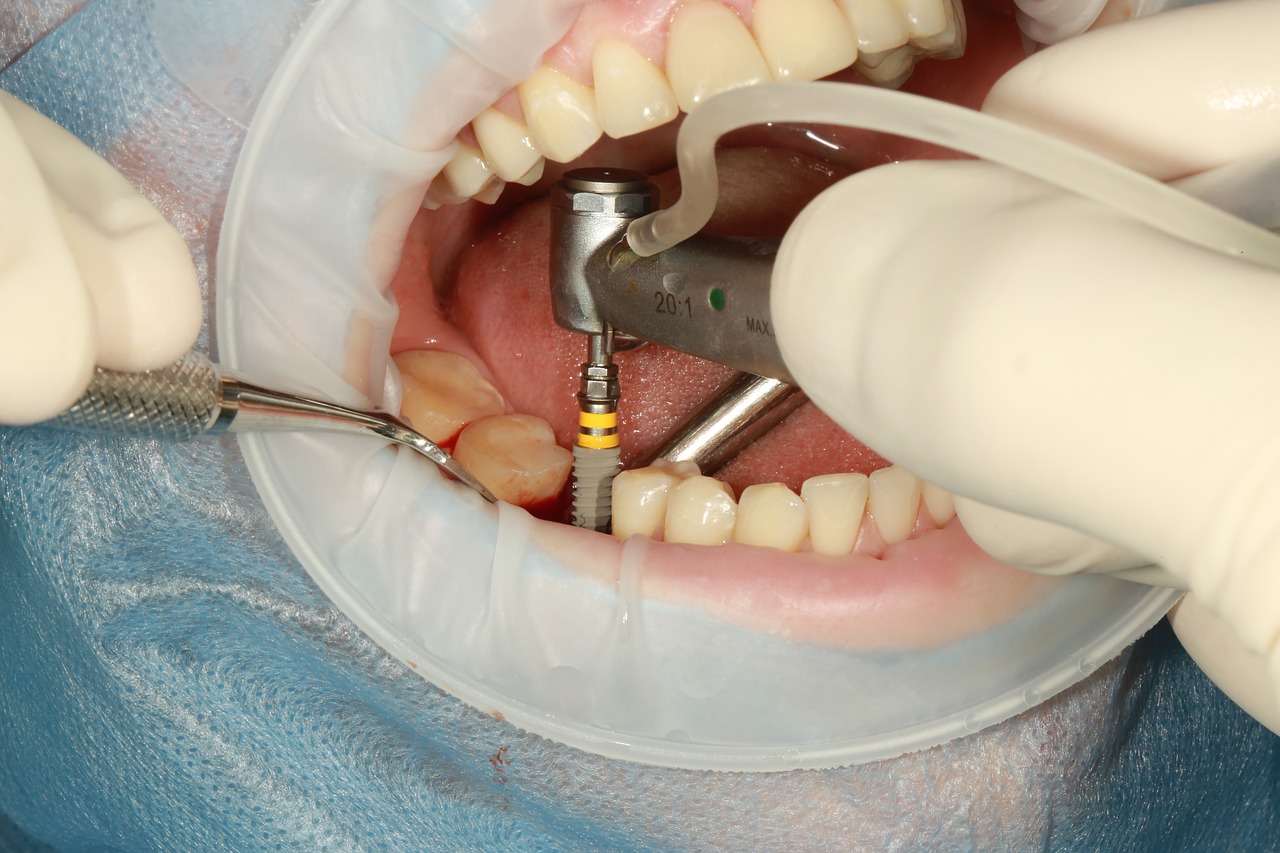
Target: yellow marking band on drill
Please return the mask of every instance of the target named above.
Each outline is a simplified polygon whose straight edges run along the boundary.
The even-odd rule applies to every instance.
[[[618,432],[618,418],[616,412],[595,413],[586,411],[579,411],[580,430],[577,442],[578,446],[591,449],[608,449],[618,447],[620,442]]]
[[[616,429],[618,424],[617,412],[596,413],[580,411],[579,423],[581,428],[596,429]]]

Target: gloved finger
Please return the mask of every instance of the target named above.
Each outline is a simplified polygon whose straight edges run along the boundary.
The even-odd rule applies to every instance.
[[[1280,5],[1271,0],[1229,0],[1179,10],[1097,30],[1036,53],[1011,69],[991,88],[982,111],[1052,134],[1161,180],[1170,180],[1280,149],[1280,118],[1276,86],[1280,72],[1275,59],[1274,35],[1280,31]],[[1187,61],[1201,53],[1206,44],[1232,45],[1230,50],[1216,51],[1212,62]]]
[[[158,368],[171,363],[190,348],[199,331],[202,306],[197,277],[185,242],[166,220],[113,167],[68,132],[24,104],[6,95],[5,107],[27,144],[48,190],[59,223],[86,287],[94,298],[98,337],[97,364],[111,369],[137,371]]]
[[[1268,685],[1280,683],[1280,672],[1276,668],[1276,663],[1244,647],[1229,625],[1210,610],[1194,595],[1188,595],[1168,614],[1176,634],[1188,652],[1219,688],[1249,714],[1275,732],[1280,733],[1280,696]]]
[[[989,553],[1006,564],[1042,574],[1069,574],[1083,571],[1112,573],[1143,566],[1148,562],[1141,557],[1073,529],[987,505],[962,496],[954,496],[956,513],[967,533]]]
[[[92,300],[84,288],[45,187],[23,139],[10,118],[9,107],[13,100],[5,94],[0,102],[0,423],[20,424],[41,421],[62,411],[79,396],[92,374],[96,346]]]
[[[1165,237],[1124,217],[989,164],[917,162],[860,173],[817,198],[786,236],[775,271],[773,309],[779,342],[790,369],[817,404],[873,449],[943,487],[987,504],[1066,525],[1166,566],[1184,580],[1220,514],[1212,509],[1239,490],[1242,473],[1263,465],[1280,427],[1280,398],[1268,376],[1280,359],[1280,338],[1269,330],[1280,311],[1280,274]]]

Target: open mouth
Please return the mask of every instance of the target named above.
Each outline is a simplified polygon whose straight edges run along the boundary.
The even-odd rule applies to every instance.
[[[646,518],[644,500],[613,507],[620,527],[649,534],[624,540],[564,524],[569,453],[578,426],[575,393],[586,340],[555,326],[550,309],[546,189],[573,165],[627,166],[654,174],[669,203],[678,189],[669,169],[677,115],[724,88],[777,79],[826,78],[891,85],[975,108],[998,75],[1025,55],[1018,27],[1006,14],[944,0],[762,0],[756,3],[600,2],[583,6],[574,26],[523,82],[492,69],[524,67],[500,48],[535,49],[520,30],[563,33],[563,25],[522,7],[484,44],[454,35],[471,60],[427,50],[443,38],[392,40],[380,62],[392,70],[386,98],[338,96],[326,87],[351,52],[275,77],[237,170],[220,250],[219,335],[226,357],[257,377],[346,402],[398,408],[508,501],[533,511],[488,507],[417,460],[340,438],[253,435],[244,442],[251,469],[282,532],[331,598],[382,644],[415,667],[434,657],[430,678],[471,703],[580,745],[599,745],[548,723],[551,718],[582,718],[598,728],[671,742],[769,745],[784,766],[831,764],[831,754],[802,759],[778,744],[848,741],[843,709],[870,689],[894,699],[861,717],[870,732],[909,730],[951,715],[954,723],[837,760],[862,760],[900,753],[997,721],[1071,682],[1057,676],[980,717],[951,684],[930,683],[950,672],[970,637],[992,638],[979,669],[1031,682],[1015,625],[1034,610],[1038,626],[1069,621],[1091,640],[1113,617],[1046,615],[1041,605],[1064,589],[1120,582],[1048,579],[1011,570],[979,551],[952,516],[947,496],[885,461],[808,405],[710,479],[673,467],[640,474],[667,494],[663,510]],[[710,229],[737,236],[779,236],[808,199],[842,175],[895,160],[954,155],[906,139],[824,128],[772,128],[735,135],[721,160],[724,195]],[[730,377],[728,369],[651,346],[620,354],[623,463],[640,458]],[[300,43],[396,32],[394,19],[361,20],[354,7],[315,16]],[[262,121],[297,109],[330,123],[321,134],[310,121]],[[1076,679],[1098,663],[1086,653],[1069,665]],[[340,253],[317,235],[333,235],[355,248]],[[383,101],[411,105],[388,119]],[[308,186],[312,204],[299,203],[295,186]],[[904,660],[923,650],[928,666]]]
[[[459,151],[430,186],[427,209],[416,219],[394,289],[403,310],[391,345],[406,389],[402,413],[433,430],[497,495],[553,522],[563,522],[577,418],[575,396],[586,339],[556,327],[551,315],[546,188],[571,165],[624,166],[654,172],[665,205],[680,193],[673,167],[672,136],[679,117],[721,89],[774,80],[832,79],[903,86],[918,93],[977,108],[994,79],[1024,54],[1015,23],[986,9],[965,10],[949,1],[836,4],[824,1],[798,4],[590,4],[535,74],[484,111],[459,136]],[[997,625],[1045,594],[1057,582],[1009,570],[977,551],[953,517],[948,495],[892,466],[808,404],[710,478],[686,468],[647,468],[624,475],[613,501],[617,534],[643,533],[662,543],[646,550],[644,596],[702,609],[719,619],[794,639],[868,649],[934,647]],[[719,167],[723,190],[709,233],[777,239],[809,199],[846,174],[884,162],[950,154],[913,141],[845,129],[777,127],[737,134],[722,151]],[[732,377],[730,369],[655,346],[620,354],[622,464],[631,468]],[[622,543],[581,531],[546,528],[537,535],[579,571],[615,584]]]

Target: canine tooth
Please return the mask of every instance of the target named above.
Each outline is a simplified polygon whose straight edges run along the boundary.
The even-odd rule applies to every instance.
[[[656,539],[663,533],[670,491],[684,479],[673,472],[652,467],[625,470],[617,474],[612,483],[612,532],[614,536],[624,539],[634,535],[643,535]]]
[[[595,95],[591,89],[545,64],[518,86],[518,95],[535,145],[548,157],[558,162],[568,162],[577,157],[598,140],[603,133],[596,116]]]
[[[922,482],[921,497],[930,516],[937,526],[941,527],[946,525],[955,515],[954,499],[951,493],[929,482]]]
[[[722,545],[732,540],[737,508],[730,486],[706,476],[697,476],[686,479],[669,492],[664,538],[667,542],[700,545]]]
[[[874,521],[886,545],[891,545],[909,538],[919,511],[921,488],[920,480],[904,469],[896,465],[873,472],[869,477],[868,504],[868,514]]]
[[[482,418],[466,426],[458,437],[453,456],[498,498],[513,504],[528,507],[553,500],[561,493],[572,469],[572,453],[556,444],[553,430],[547,421],[530,415],[510,414]]]
[[[756,0],[752,13],[752,25],[758,45],[775,79],[805,81],[818,79],[850,66],[857,58],[857,42],[850,25],[831,0]]]
[[[419,350],[402,352],[393,357],[401,376],[403,386],[401,412],[418,431],[437,443],[446,442],[455,437],[464,425],[480,418],[504,413],[505,403],[500,393],[484,379],[472,363],[462,356],[442,351]]]
[[[542,152],[534,145],[528,129],[524,124],[491,107],[484,111],[472,121],[472,127],[484,155],[498,176],[505,181],[518,182],[542,161]]]
[[[867,475],[853,473],[816,476],[802,483],[801,495],[809,507],[809,531],[812,549],[818,553],[831,556],[843,556],[852,552],[856,542],[868,496],[869,482]]]
[[[860,53],[878,53],[898,47],[906,43],[910,36],[907,22],[898,5],[898,0],[837,0],[857,37],[857,45]]]
[[[768,67],[748,30],[736,13],[717,2],[706,0],[681,7],[672,18],[669,29],[666,59],[666,71],[680,108],[690,113],[699,103],[725,90],[764,82],[771,79]]]
[[[734,541],[742,544],[771,547],[790,552],[797,551],[808,533],[808,510],[804,501],[782,483],[748,485],[740,497],[733,535]]]
[[[658,67],[625,42],[607,38],[597,44],[592,55],[592,64],[598,119],[605,133],[613,138],[622,138],[666,123],[674,119],[679,113],[675,95],[666,77]]]

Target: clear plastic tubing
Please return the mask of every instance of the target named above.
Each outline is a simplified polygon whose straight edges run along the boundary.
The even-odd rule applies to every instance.
[[[1280,236],[1160,182],[1055,137],[977,111],[905,93],[851,84],[817,82],[761,85],[732,90],[708,100],[686,118],[677,139],[677,160],[683,195],[671,208],[635,220],[626,231],[629,245],[639,256],[650,256],[671,247],[700,231],[715,209],[718,191],[714,154],[717,140],[730,131],[765,123],[824,124],[891,133],[930,142],[1003,165],[1111,207],[1165,233],[1203,247],[1275,269],[1280,269]]]

